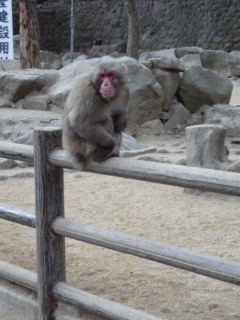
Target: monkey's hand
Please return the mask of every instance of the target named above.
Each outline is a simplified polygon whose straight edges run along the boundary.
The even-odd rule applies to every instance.
[[[79,136],[81,138],[87,142],[88,142],[95,145],[105,147],[114,147],[116,144],[116,140],[112,135],[112,130],[110,131],[111,133],[110,133],[101,125],[96,125],[98,124],[93,125],[87,124],[89,125],[85,125],[79,126],[74,128],[74,130]]]
[[[127,122],[127,115],[125,111],[121,111],[114,113],[112,116],[113,124],[114,128],[114,132],[116,133],[120,133],[126,128]]]

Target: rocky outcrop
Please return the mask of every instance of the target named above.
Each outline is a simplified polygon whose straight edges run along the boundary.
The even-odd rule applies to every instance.
[[[230,80],[226,79],[207,69],[197,66],[199,67],[193,67],[188,69],[182,76],[177,94],[179,99],[190,112],[193,113],[197,111],[201,107],[204,105],[213,105],[219,103],[228,104],[230,100],[231,95],[233,86]]]

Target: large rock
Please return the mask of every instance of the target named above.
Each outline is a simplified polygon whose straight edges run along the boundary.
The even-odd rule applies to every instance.
[[[185,54],[183,57],[179,58],[179,59],[183,66],[184,66],[185,70],[195,66],[202,66],[200,58],[200,55],[198,54]]]
[[[200,56],[201,62],[203,67],[211,70],[215,72],[224,77],[230,77],[231,73],[228,61],[231,56],[230,55],[230,54],[224,51],[218,50],[206,50],[202,52],[201,51]]]
[[[173,104],[171,109],[169,113],[169,119],[165,124],[165,129],[166,131],[180,129],[181,125],[184,124],[189,117],[190,116],[190,112],[180,103],[178,102]]]
[[[60,55],[52,52],[46,51],[41,51],[40,54],[41,68],[44,69],[53,69],[57,70],[61,68],[61,60]]]
[[[7,71],[20,70],[20,61],[18,60],[0,60],[0,71]]]
[[[198,66],[187,69],[181,78],[179,88],[177,94],[179,99],[190,112],[193,113],[197,111],[201,106],[205,105],[209,105],[209,106],[220,103],[223,104],[228,104],[230,100],[233,86],[230,80],[226,79],[207,69]]]
[[[48,93],[49,96],[52,104],[52,108],[53,108],[61,110],[64,108],[65,102],[70,91],[78,79],[78,77],[73,77],[75,78],[64,79],[66,80],[59,81],[55,84],[49,88]]]
[[[176,57],[179,58],[180,58],[186,55],[190,55],[194,54],[194,55],[198,54],[204,50],[200,47],[196,47],[192,46],[194,47],[185,47],[175,48],[174,52]]]
[[[101,45],[103,46],[96,45],[91,48],[87,54],[89,58],[102,57],[107,55],[111,55],[111,54],[116,52],[121,53],[126,53],[127,46],[125,41],[114,44],[108,45]]]
[[[30,70],[24,70],[5,72],[0,72],[0,107],[10,106],[20,100],[24,98],[28,95],[34,92],[42,90],[45,87],[51,86],[57,80],[58,76],[58,72],[53,70],[28,69]]]
[[[150,120],[146,122],[141,126],[140,130],[140,134],[147,135],[160,135],[165,133],[164,125],[163,124],[160,120],[161,119],[153,119],[155,120]]]
[[[74,62],[76,59],[79,60],[83,60],[87,59],[87,55],[79,53],[80,52],[76,52],[70,53],[72,52],[67,52],[63,54],[61,58],[61,67],[64,67],[72,63],[72,59]]]
[[[149,68],[145,67],[144,65],[133,59],[126,57],[119,59],[124,62],[127,69],[127,76],[129,85],[130,93],[130,99],[128,109],[128,129],[132,133],[137,133],[138,128],[145,122],[149,120],[155,119],[160,117],[162,110],[163,93],[161,85],[158,82]]]
[[[224,77],[239,76],[240,76],[240,56],[237,52],[230,53],[220,50],[206,50],[202,52],[201,51],[200,56],[202,66],[215,72]]]
[[[50,98],[47,94],[43,94],[36,92],[34,92],[29,95],[24,98],[26,99],[23,99],[17,102],[17,107],[22,109],[37,110],[49,110],[52,103],[52,102]]]
[[[236,77],[240,77],[240,51],[234,51],[230,53],[231,58],[229,60],[229,67],[231,72],[231,76]]]
[[[227,136],[234,137],[240,137],[240,111],[239,107],[236,107],[231,105],[221,104],[217,104],[205,110],[204,117],[204,123],[207,124],[219,124],[225,127],[227,131]]]
[[[183,65],[181,64],[179,60],[175,58],[162,57],[160,58],[152,58],[143,62],[143,64],[149,68],[153,73],[157,80],[163,88],[162,92],[162,109],[167,112],[171,107],[174,98],[178,88],[180,79],[179,72],[183,72],[185,70]]]
[[[171,59],[172,58],[176,58],[174,51],[176,49],[164,49],[166,50],[152,51],[143,52],[140,54],[139,61],[140,62],[142,62],[152,58],[159,58],[166,57]]]

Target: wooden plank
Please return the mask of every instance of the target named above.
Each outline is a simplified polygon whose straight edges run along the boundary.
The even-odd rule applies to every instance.
[[[119,320],[161,320],[153,316],[140,311],[135,310],[126,306],[120,304],[94,295],[86,292],[79,289],[74,288],[70,286],[65,283],[58,283],[54,288],[54,294],[56,298],[74,305],[104,318],[104,319]]]
[[[0,260],[0,277],[8,280],[18,284],[22,286],[36,291],[37,289],[37,277],[36,273],[30,271],[20,267],[14,265],[7,262],[3,261]]]
[[[64,237],[54,234],[51,230],[51,222],[57,217],[64,216],[63,176],[63,169],[52,165],[49,161],[49,155],[52,150],[56,148],[61,148],[61,130],[57,128],[49,128],[45,127],[38,130],[34,131],[34,151],[36,206],[37,250],[38,282],[38,295],[39,309],[38,320],[48,320],[53,319],[54,312],[57,306],[57,302],[52,295],[53,286],[60,281],[65,281],[65,241]]]
[[[54,232],[60,235],[64,235],[70,238],[93,244],[114,250],[141,257],[146,259],[151,260],[171,266],[189,271],[237,285],[240,285],[240,264],[222,259],[200,254],[165,244],[151,241],[143,238],[127,235],[102,229],[89,225],[70,221],[62,218],[57,218],[52,225]]]
[[[30,227],[35,228],[36,226],[36,218],[34,213],[24,211],[20,209],[15,208],[5,205],[0,205],[0,218],[5,220],[13,222],[24,225]]]
[[[3,142],[1,140],[0,145],[0,157],[10,159],[22,161],[30,163],[33,163],[34,161],[34,155],[33,146],[26,145],[13,143]]]
[[[232,195],[240,196],[240,174],[238,173],[209,169],[192,167],[162,163],[158,163],[133,159],[112,158],[102,163],[95,163],[93,162],[87,166],[85,171],[133,179],[182,187],[186,187]],[[50,154],[50,159],[51,163],[58,166],[63,166],[67,168],[71,168],[71,165],[67,157],[67,153],[62,150],[56,150]]]
[[[32,293],[28,290],[26,290],[22,288],[18,288],[18,290],[16,290],[16,286],[6,281],[1,280],[0,283],[0,296],[1,304],[7,307],[8,308],[12,309],[19,313],[24,314],[29,318],[34,319],[32,320],[37,320],[37,303],[36,299]]]

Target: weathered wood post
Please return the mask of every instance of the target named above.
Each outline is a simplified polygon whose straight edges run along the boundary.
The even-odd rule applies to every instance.
[[[54,320],[54,312],[57,306],[57,303],[52,293],[53,286],[60,281],[66,281],[65,269],[65,248],[64,237],[54,234],[51,229],[51,224],[55,218],[64,216],[63,169],[52,165],[49,160],[49,156],[52,150],[57,148],[61,148],[61,129],[57,128],[46,128],[46,127],[34,131],[34,153],[35,175],[36,209],[37,258],[38,288],[38,320]]]

